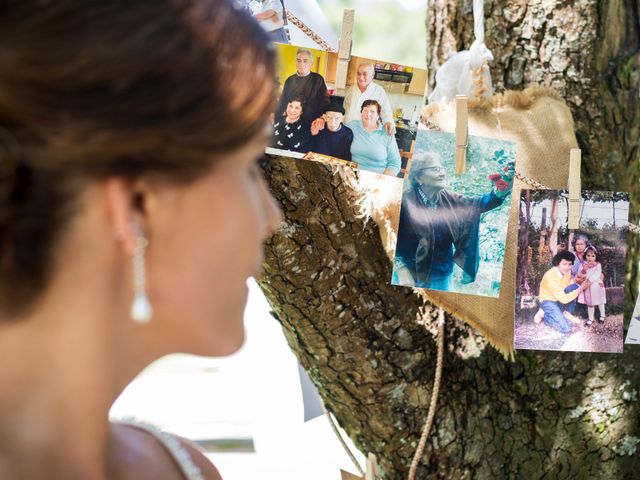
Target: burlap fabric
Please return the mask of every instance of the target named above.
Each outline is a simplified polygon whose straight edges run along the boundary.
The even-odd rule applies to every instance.
[[[476,105],[469,113],[469,134],[473,135],[517,141],[516,171],[550,188],[567,189],[570,150],[577,147],[572,116],[566,104],[553,90],[542,87],[531,87],[522,92],[510,92],[494,96],[490,104]],[[420,293],[433,303],[479,330],[504,356],[512,356],[514,341],[515,271],[516,265],[519,199],[521,188],[533,188],[516,179],[513,188],[500,295],[497,299],[420,289]],[[424,108],[422,122],[448,132],[455,131],[455,111],[452,106],[431,104]],[[386,208],[387,224],[395,225],[396,230],[399,203]],[[388,254],[393,251],[392,245],[395,241],[395,236],[381,230]]]

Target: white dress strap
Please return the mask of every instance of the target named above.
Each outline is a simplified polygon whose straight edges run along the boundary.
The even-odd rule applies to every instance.
[[[118,422],[146,431],[162,444],[179,467],[186,480],[205,480],[199,467],[194,462],[191,456],[181,443],[175,436],[164,431],[152,424],[145,422],[141,422],[137,420],[128,419],[126,420],[119,420]]]

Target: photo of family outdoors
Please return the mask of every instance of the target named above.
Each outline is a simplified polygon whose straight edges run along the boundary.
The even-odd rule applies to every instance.
[[[526,349],[621,353],[623,345],[624,272],[626,252],[626,231],[628,220],[629,194],[619,192],[595,192],[583,191],[581,196],[580,229],[575,231],[568,230],[568,196],[566,191],[550,190],[523,190],[520,197],[518,256],[516,280],[515,335],[515,349]]]
[[[409,169],[414,148],[420,111],[424,102],[427,80],[426,70],[360,57],[350,57],[345,88],[336,87],[338,54],[316,49],[304,48],[293,45],[276,44],[281,63],[278,81],[281,86],[279,101],[273,117],[273,142],[267,153],[345,165],[380,174],[403,177]]]
[[[640,344],[640,295],[636,302],[632,317],[630,321],[628,330],[625,342],[627,344]]]
[[[455,175],[455,134],[422,130],[418,133],[412,166],[404,185],[395,255],[392,284],[484,296],[498,297],[500,290],[512,186],[515,169],[516,145],[512,142],[469,135],[467,154],[467,172],[461,175]]]

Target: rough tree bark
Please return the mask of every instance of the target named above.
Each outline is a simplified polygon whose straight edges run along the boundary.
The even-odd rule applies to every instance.
[[[260,283],[293,349],[319,389],[324,401],[362,451],[376,452],[389,480],[405,478],[426,413],[435,367],[435,320],[438,312],[409,289],[388,285],[391,270],[374,222],[359,213],[356,173],[311,162],[275,159],[265,167],[269,182],[285,213],[285,225],[267,246],[265,274]],[[637,475],[640,434],[638,395],[640,388],[640,350],[628,348],[624,355],[519,352],[513,362],[504,359],[467,326],[447,316],[446,350],[440,406],[417,478],[633,478]],[[638,177],[640,54],[639,7],[635,1],[554,0],[486,1],[487,44],[497,58],[492,67],[495,87],[518,89],[533,81],[556,87],[572,107],[583,157],[584,188],[633,188],[636,202],[639,196]],[[472,40],[471,1],[435,0],[428,5],[428,61],[432,72],[454,50],[468,48]],[[637,221],[637,206],[631,216]]]
[[[583,186],[595,190],[631,191],[633,200],[631,218],[637,222],[640,212],[639,204],[640,194],[640,8],[637,0],[485,0],[485,25],[487,46],[493,52],[495,59],[491,66],[494,85],[497,91],[522,88],[533,83],[552,86],[564,97],[572,111],[576,126],[576,136],[583,155]],[[438,67],[453,52],[468,48],[473,41],[472,0],[429,0],[427,25],[427,60],[432,85]],[[637,296],[638,260],[628,263],[629,280],[625,293]],[[630,259],[636,259],[640,251],[640,241],[635,237],[630,243]]]

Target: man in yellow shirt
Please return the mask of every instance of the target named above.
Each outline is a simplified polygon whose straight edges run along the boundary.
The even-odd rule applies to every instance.
[[[573,314],[576,299],[582,291],[588,288],[592,284],[586,279],[580,285],[571,279],[571,271],[575,257],[573,253],[564,250],[557,253],[552,260],[553,267],[545,273],[540,284],[539,295],[540,306],[544,314],[545,323],[563,333],[568,333],[572,330],[568,322],[581,323]]]

